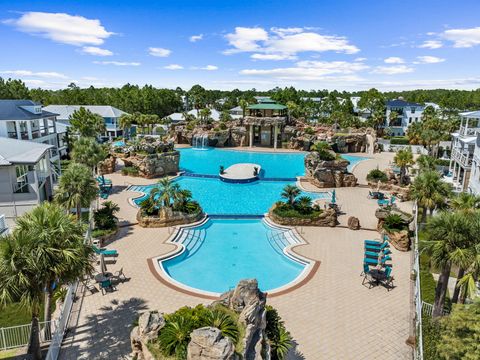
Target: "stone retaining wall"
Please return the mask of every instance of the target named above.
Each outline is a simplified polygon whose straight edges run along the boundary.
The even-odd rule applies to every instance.
[[[272,221],[280,225],[293,226],[308,226],[331,227],[335,227],[337,224],[337,214],[335,210],[331,209],[326,209],[320,214],[318,218],[312,219],[306,218],[282,217],[274,213],[275,205],[269,212],[269,216]]]
[[[137,213],[136,219],[141,227],[150,228],[156,228],[173,226],[194,223],[200,220],[205,216],[203,211],[193,214],[188,214],[180,212],[172,211],[163,211],[159,216],[142,216],[142,210],[140,209]]]

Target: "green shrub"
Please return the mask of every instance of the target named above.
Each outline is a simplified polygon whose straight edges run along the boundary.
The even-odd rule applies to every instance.
[[[271,348],[271,352],[272,360],[281,360],[285,359],[290,349],[292,348],[293,344],[292,338],[290,334],[286,329],[283,322],[276,309],[268,305],[266,307],[266,327],[265,331],[268,339],[268,342]]]
[[[94,212],[94,218],[95,228],[99,230],[109,230],[116,229],[117,225],[117,217],[114,215],[119,212],[120,209],[118,205],[110,201],[104,202],[102,207]]]
[[[134,176],[138,176],[139,172],[138,168],[134,167],[123,167],[121,173],[122,171],[122,175],[127,176],[125,175]]]
[[[328,143],[324,141],[320,141],[311,146],[311,151],[316,151],[319,155],[319,158],[324,161],[332,161],[336,159],[336,155],[331,153],[331,147]]]
[[[424,360],[436,360],[440,359],[438,352],[437,347],[441,339],[441,328],[439,322],[433,320],[429,317],[423,315],[422,320],[423,349]]]
[[[436,165],[441,166],[445,166],[445,167],[450,165],[450,160],[446,159],[436,159],[435,162]]]
[[[388,178],[386,173],[382,171],[377,168],[370,171],[367,175],[367,181],[373,182],[377,182],[379,181],[384,183],[387,182]]]
[[[154,199],[153,200],[150,196],[144,200],[140,203],[140,207],[143,213],[148,216],[158,215],[158,210],[159,210]]]
[[[313,128],[309,127],[307,127],[306,129],[305,127],[304,133],[308,135],[313,135],[315,134],[315,130]]]
[[[409,141],[407,137],[392,137],[390,140],[390,144],[393,145],[408,145],[409,143]]]
[[[396,214],[390,214],[384,219],[383,228],[389,232],[398,232],[404,230],[408,228],[407,225],[400,215]]]
[[[303,208],[299,206],[292,206],[286,203],[278,202],[277,205],[273,211],[275,215],[285,218],[296,218],[311,219],[315,219],[323,212],[317,207],[311,207],[308,209]]]

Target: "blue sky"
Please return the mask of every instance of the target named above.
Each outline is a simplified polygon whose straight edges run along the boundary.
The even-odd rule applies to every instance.
[[[3,46],[0,61],[0,77],[22,78],[30,87],[61,88],[73,81],[80,86],[120,86],[126,83],[174,88],[178,86],[187,89],[197,83],[207,88],[226,89],[241,88],[269,89],[278,86],[293,86],[306,89],[360,90],[375,87],[384,90],[396,90],[420,88],[454,88],[471,89],[480,87],[480,17],[480,2],[476,0],[445,1],[439,0],[289,1],[227,1],[199,0],[143,1],[99,0],[65,1],[0,1],[0,38]]]

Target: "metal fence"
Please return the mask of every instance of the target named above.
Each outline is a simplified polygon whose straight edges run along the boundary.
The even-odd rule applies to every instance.
[[[26,325],[21,325],[3,328],[0,328],[0,350],[6,350],[20,347],[28,345],[30,338],[31,328],[31,324],[24,324]],[[52,334],[57,328],[58,323],[57,320],[47,321],[39,322],[40,334],[40,342],[43,343],[51,341],[52,337]]]
[[[420,269],[419,262],[419,252],[418,229],[418,206],[415,201],[414,208],[414,213],[415,235],[413,251],[414,251],[414,259],[413,270],[415,274],[414,300],[415,308],[415,318],[416,346],[414,350],[414,359],[419,360],[423,360],[423,347],[422,324],[422,305],[423,303],[421,297]]]
[[[429,303],[422,301],[422,314],[427,316],[431,317],[433,312],[433,305]],[[450,312],[448,309],[444,308],[443,313],[444,316],[449,314]]]

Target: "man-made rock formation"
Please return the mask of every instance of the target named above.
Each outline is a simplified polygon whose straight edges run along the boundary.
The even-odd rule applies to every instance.
[[[351,216],[348,218],[348,222],[347,222],[349,229],[355,230],[359,230],[361,226],[360,225],[359,219],[355,217]]]
[[[357,185],[357,180],[355,176],[347,171],[347,168],[349,164],[348,160],[341,159],[329,160],[322,160],[317,152],[311,152],[306,156],[304,161],[305,165],[305,176],[308,181],[314,185],[321,188],[346,187],[352,187]]]
[[[312,219],[308,218],[290,217],[283,217],[278,215],[274,212],[275,204],[269,212],[269,216],[273,222],[281,225],[294,226],[308,226],[331,227],[335,227],[337,224],[337,212],[333,209],[329,208],[321,212],[318,217]]]
[[[154,311],[149,311],[142,314],[139,318],[138,325],[133,328],[130,335],[131,345],[132,351],[131,356],[139,360],[152,360],[156,358],[150,353],[147,347],[147,343],[157,338],[160,330],[165,326],[165,320],[162,314]]]
[[[377,190],[389,192],[393,194],[401,201],[408,201],[410,198],[410,186],[401,186],[394,184],[390,182],[384,183],[373,182],[369,182],[368,184],[370,188],[374,189],[375,191]]]
[[[110,174],[115,172],[116,161],[116,157],[112,155],[108,155],[106,159],[98,163],[98,167],[97,165],[99,175],[103,175]]]
[[[386,217],[392,214],[399,215],[406,226],[413,221],[413,216],[404,212],[403,212],[396,208],[389,207],[387,208],[378,208],[375,213],[375,215],[378,219],[377,230],[386,234],[390,242],[397,250],[402,251],[409,251],[410,249],[411,241],[408,230],[404,230],[392,232],[387,231],[383,226]]]
[[[158,216],[148,216],[143,213],[142,209],[138,210],[136,218],[138,223],[141,227],[150,228],[156,228],[188,224],[196,222],[200,220],[205,216],[202,210],[196,213],[189,214],[177,211],[173,211],[171,208],[167,208],[163,207],[160,212]]]
[[[137,154],[123,158],[123,160],[126,167],[133,167],[137,168],[139,172],[139,176],[146,178],[150,178],[161,177],[170,174],[176,174],[179,170],[180,153],[177,151],[171,151],[169,152],[157,153],[145,155],[143,154]]]
[[[245,335],[243,341],[243,349],[242,358],[248,360],[258,360],[262,359],[262,349],[266,339],[265,328],[266,330],[266,294],[260,291],[258,287],[258,283],[256,279],[249,279],[247,280],[241,280],[237,285],[235,289],[221,295],[219,303],[239,313],[239,320],[245,327]]]
[[[224,337],[219,329],[212,327],[205,327],[194,330],[191,334],[191,339],[188,345],[187,352],[187,360],[235,360],[238,358],[235,354],[235,348],[230,338]]]

